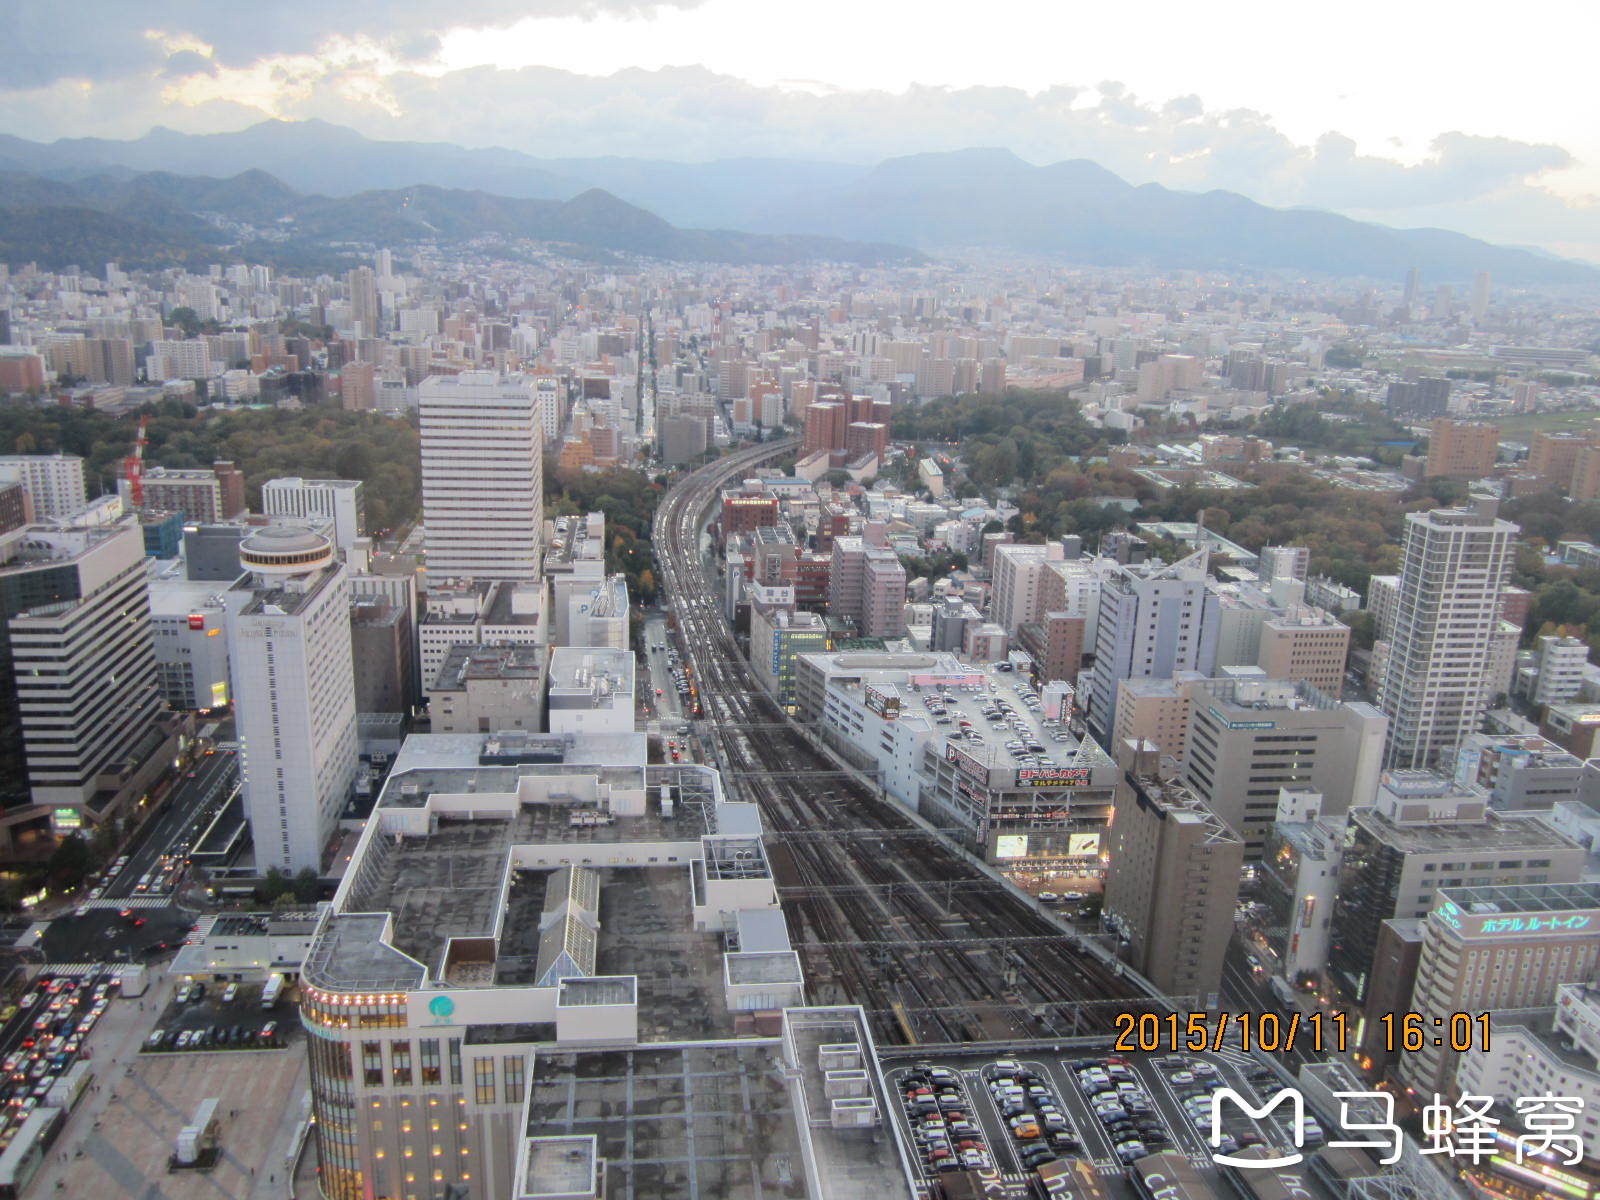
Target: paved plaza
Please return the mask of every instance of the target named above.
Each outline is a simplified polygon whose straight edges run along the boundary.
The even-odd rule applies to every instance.
[[[106,1200],[280,1200],[293,1194],[288,1179],[292,1138],[308,1103],[305,1054],[298,1039],[282,1050],[191,1052],[150,1055],[137,1052],[174,988],[164,977],[144,998],[115,1001],[90,1040],[94,1086],[81,1100],[27,1191],[29,1200],[58,1196]],[[209,1171],[168,1171],[177,1135],[205,1099],[218,1098],[220,1159]],[[300,1197],[309,1200],[318,1193],[301,1185]]]

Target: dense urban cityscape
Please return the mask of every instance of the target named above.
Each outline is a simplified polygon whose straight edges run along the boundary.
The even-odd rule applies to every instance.
[[[529,157],[337,135],[376,189],[416,165],[404,187],[326,193],[267,173],[335,127],[275,122],[252,131],[0,144],[0,1198],[435,1200],[1025,1200],[1600,1200],[1600,268],[1556,253],[1253,203],[1210,225],[1208,195],[1144,184],[1027,246],[1022,227],[1069,202],[989,151],[881,163],[882,193],[830,166],[809,220],[751,183],[788,168],[729,158],[707,188],[769,203],[773,220],[711,228],[664,160],[563,160],[565,194],[520,190]],[[976,164],[1014,193],[993,210],[962,180]],[[865,210],[910,193],[904,237]],[[673,225],[638,203],[655,186]]]

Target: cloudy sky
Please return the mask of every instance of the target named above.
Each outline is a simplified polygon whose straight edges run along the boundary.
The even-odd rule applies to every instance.
[[[507,146],[540,156],[634,155],[690,161],[753,154],[868,162],[896,154],[1002,145],[1036,164],[1088,156],[1131,180],[1199,190],[1224,187],[1270,204],[1318,206],[1398,226],[1433,225],[1600,260],[1600,122],[1592,84],[1600,8],[1590,0],[1529,0],[1512,10],[1388,0],[1316,6],[1254,0],[1087,5],[1066,0],[816,0],[782,6],[770,0],[428,0],[277,0],[260,7],[205,0],[12,0],[0,5],[0,131],[42,140],[65,136],[136,137],[158,124],[196,133],[237,129],[267,117],[324,117],[377,137]]]

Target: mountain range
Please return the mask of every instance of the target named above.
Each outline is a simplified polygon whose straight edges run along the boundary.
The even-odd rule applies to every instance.
[[[1275,269],[1396,279],[1415,266],[1431,281],[1465,281],[1484,269],[1505,284],[1591,284],[1600,281],[1600,268],[1434,229],[1398,230],[1311,209],[1272,209],[1230,192],[1189,193],[1151,184],[1135,186],[1086,159],[1035,166],[1000,148],[898,157],[873,165],[745,157],[698,164],[614,157],[542,159],[506,149],[471,149],[451,144],[376,140],[325,121],[265,121],[236,132],[193,136],[160,127],[134,140],[64,139],[46,144],[0,134],[0,169],[86,189],[100,212],[123,213],[122,201],[105,201],[118,185],[159,193],[181,206],[209,188],[227,193],[229,203],[279,221],[303,237],[355,234],[360,219],[372,220],[363,240],[397,239],[434,227],[443,238],[495,231],[539,237],[673,258],[781,262],[827,254],[860,262],[905,260],[891,246],[927,251],[975,246],[1053,256],[1091,265],[1208,269]],[[170,184],[171,175],[207,177],[204,186]],[[262,197],[241,195],[259,184]]]
[[[563,200],[507,197],[476,190],[420,185],[334,197],[301,194],[264,170],[250,169],[225,179],[157,171],[133,174],[123,171],[64,178],[0,171],[0,262],[37,261],[52,267],[116,260],[126,266],[210,263],[230,246],[239,257],[326,270],[339,265],[332,251],[348,243],[398,245],[424,240],[458,243],[493,235],[555,243],[590,251],[619,252],[686,261],[781,264],[823,259],[868,264],[917,261],[921,256],[900,246],[864,244],[826,236],[768,234],[680,228],[597,187]]]

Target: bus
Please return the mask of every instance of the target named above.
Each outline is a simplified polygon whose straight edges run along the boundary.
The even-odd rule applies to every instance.
[[[1274,998],[1292,1010],[1299,1008],[1296,993],[1287,980],[1279,976],[1275,976],[1270,980],[1269,989]]]
[[[272,973],[261,991],[261,1009],[270,1009],[274,1007],[280,998],[285,982],[284,976],[280,973]]]

